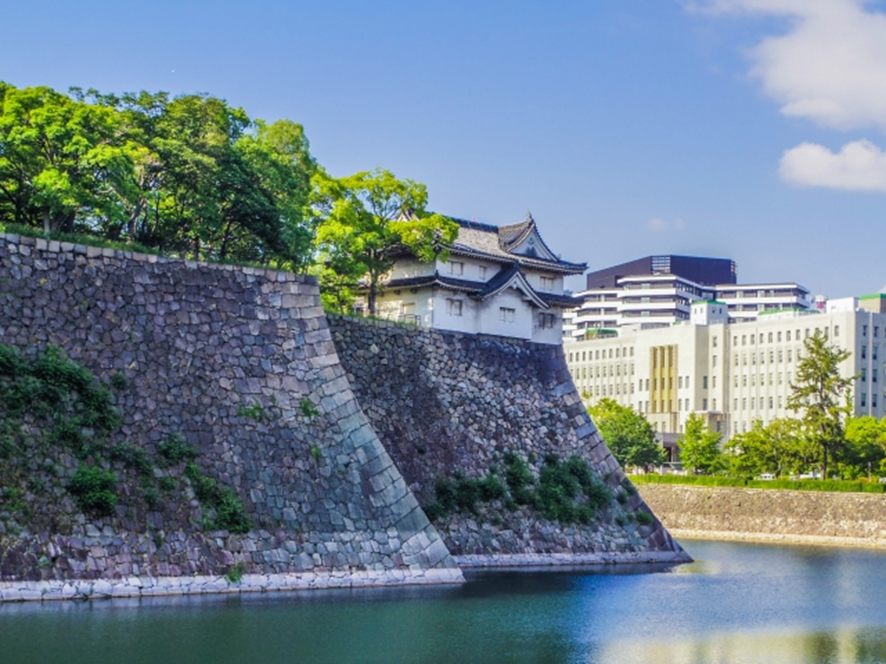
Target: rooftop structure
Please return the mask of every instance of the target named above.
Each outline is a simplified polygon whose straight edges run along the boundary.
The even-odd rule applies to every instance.
[[[587,290],[575,295],[583,300],[581,306],[565,315],[564,340],[570,341],[583,338],[593,329],[616,329],[624,325],[639,325],[645,329],[665,327],[690,319],[692,303],[701,300],[718,300],[725,304],[731,322],[749,321],[766,312],[797,309],[806,310],[812,306],[809,291],[795,282],[738,285],[735,262],[729,259],[682,256],[651,256],[587,274]]]
[[[523,222],[502,227],[454,218],[459,227],[458,237],[449,248],[449,259],[425,263],[409,255],[402,256],[394,266],[377,301],[378,314],[384,317],[442,329],[507,336],[554,344],[562,342],[562,311],[582,304],[564,290],[564,276],[583,273],[587,264],[564,261],[551,251],[540,235],[535,221],[530,214]]]
[[[731,259],[670,255],[660,255],[646,257],[590,273],[586,277],[587,290],[603,288],[615,288],[622,277],[661,275],[673,275],[701,285],[707,285],[736,283],[736,264]]]

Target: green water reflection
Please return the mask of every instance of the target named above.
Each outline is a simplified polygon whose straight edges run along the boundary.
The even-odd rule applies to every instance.
[[[414,662],[431,664],[457,662],[616,662],[816,662],[886,662],[886,554],[870,551],[689,541],[688,548],[698,562],[687,566],[634,569],[621,567],[592,572],[584,570],[471,574],[468,584],[457,587],[344,590],[277,595],[128,600],[0,606],[0,662],[317,662]]]

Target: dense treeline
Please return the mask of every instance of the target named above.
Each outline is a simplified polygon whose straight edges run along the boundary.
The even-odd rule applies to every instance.
[[[0,224],[39,229],[47,235],[86,234],[107,240],[125,242],[169,254],[197,259],[268,264],[295,271],[314,271],[322,277],[325,303],[340,310],[352,304],[359,280],[367,277],[371,305],[380,275],[389,267],[391,258],[402,247],[428,260],[455,236],[454,223],[440,216],[426,213],[427,193],[423,184],[398,180],[388,171],[363,172],[339,180],[329,176],[313,158],[302,126],[287,119],[269,123],[250,119],[244,111],[206,93],[170,97],[167,93],[107,94],[73,88],[68,95],[46,87],[20,88],[0,82]]]

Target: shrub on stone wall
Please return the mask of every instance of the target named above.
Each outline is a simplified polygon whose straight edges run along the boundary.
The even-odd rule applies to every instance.
[[[81,465],[72,478],[69,489],[75,500],[82,511],[100,516],[107,516],[112,515],[117,504],[116,485],[117,479],[115,473],[93,466]]]
[[[478,514],[480,505],[501,501],[504,508],[515,512],[521,505],[530,507],[547,519],[565,524],[577,523],[590,524],[599,510],[609,506],[613,495],[603,482],[597,478],[586,461],[575,455],[563,462],[554,454],[548,454],[536,477],[525,459],[512,451],[505,454],[505,482],[500,479],[494,466],[486,476],[470,478],[458,472],[451,477],[438,478],[434,485],[435,499],[423,507],[427,515],[434,522],[454,512]]]
[[[84,367],[66,357],[58,347],[49,346],[38,352],[22,354],[16,347],[0,344],[0,481],[6,488],[0,498],[0,507],[27,520],[28,514],[25,488],[44,481],[35,475],[34,457],[47,455],[47,460],[58,452],[68,452],[82,461],[66,488],[82,511],[96,517],[113,515],[118,502],[117,475],[104,467],[115,462],[135,475],[141,496],[151,510],[161,506],[163,493],[173,492],[178,483],[167,475],[156,476],[155,469],[168,469],[185,464],[185,475],[191,483],[198,499],[215,514],[206,526],[236,533],[247,533],[251,526],[243,504],[232,490],[203,475],[194,463],[199,453],[179,433],[173,432],[157,445],[155,454],[127,440],[112,446],[109,441],[119,428],[123,418],[114,406],[114,397],[110,389]],[[118,390],[126,389],[129,383],[121,373],[110,381]]]

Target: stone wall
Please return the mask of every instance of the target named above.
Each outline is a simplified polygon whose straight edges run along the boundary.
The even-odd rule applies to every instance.
[[[435,501],[435,482],[458,475],[481,478],[494,467],[502,468],[506,453],[516,453],[529,462],[536,477],[549,453],[563,459],[576,455],[585,460],[612,491],[613,501],[587,526],[546,520],[533,508],[494,501],[481,507],[476,514],[462,511],[443,516],[434,523],[461,564],[498,564],[540,562],[588,562],[669,559],[681,559],[683,552],[657,520],[645,526],[634,521],[636,513],[649,510],[635,492],[588,417],[568,372],[561,347],[495,337],[429,330],[381,321],[330,317],[331,333],[351,386],[376,432],[423,506]]]
[[[151,502],[131,469],[121,462],[101,462],[118,474],[120,498],[113,516],[97,517],[80,512],[66,489],[77,466],[92,462],[51,447],[34,449],[32,480],[23,488],[27,514],[0,507],[0,576],[4,580],[59,581],[122,578],[130,588],[182,586],[134,582],[131,577],[221,576],[235,568],[253,580],[258,575],[289,575],[300,588],[312,572],[341,586],[350,577],[364,583],[461,580],[460,572],[360,409],[337,358],[313,279],[267,270],[212,265],[0,234],[0,341],[30,354],[52,343],[107,383],[117,372],[126,378],[116,398],[124,423],[107,445],[125,442],[155,456],[160,443],[177,434],[198,453],[194,462],[208,479],[231,489],[244,506],[253,528],[243,535],[207,530],[207,513],[179,466],[153,469],[149,482],[165,477],[163,500]]]
[[[886,494],[873,494],[775,490],[655,484],[641,484],[639,488],[642,495],[668,528],[680,535],[728,539],[769,540],[785,540],[886,546]]]

